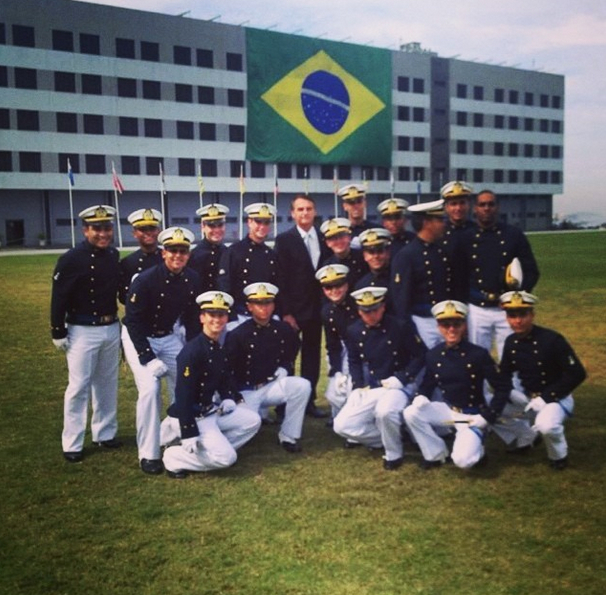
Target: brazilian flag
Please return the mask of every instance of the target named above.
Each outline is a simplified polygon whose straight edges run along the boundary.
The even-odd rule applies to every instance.
[[[388,50],[309,38],[255,29],[246,29],[248,106],[246,159],[257,161],[294,163],[349,164],[391,166],[392,144],[391,73],[391,56]]]

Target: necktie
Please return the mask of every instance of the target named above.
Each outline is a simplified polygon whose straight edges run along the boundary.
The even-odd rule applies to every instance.
[[[311,261],[315,270],[316,266],[317,268],[319,254],[315,245],[312,238],[311,232],[305,233],[304,241],[305,245],[310,256]]]

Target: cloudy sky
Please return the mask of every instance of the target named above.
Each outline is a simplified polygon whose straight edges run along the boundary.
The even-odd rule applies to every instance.
[[[500,64],[564,75],[566,79],[565,112],[565,155],[564,194],[555,198],[554,213],[594,212],[606,217],[606,201],[601,190],[606,168],[606,1],[597,0],[449,0],[280,0],[273,2],[266,0],[90,0],[94,2],[175,15],[187,12],[184,18],[211,19],[219,22],[260,28],[397,49],[401,43],[416,41],[442,56]]]

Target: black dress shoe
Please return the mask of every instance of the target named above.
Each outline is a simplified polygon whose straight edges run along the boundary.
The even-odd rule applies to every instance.
[[[158,475],[163,473],[164,469],[163,462],[159,459],[146,459],[144,458],[140,460],[140,464],[141,470],[145,473],[153,475]]]
[[[550,466],[555,470],[560,471],[565,469],[568,465],[568,461],[567,457],[566,457],[556,460],[550,460]]]
[[[357,448],[362,446],[362,444],[348,440],[345,440],[344,444],[344,448],[347,449],[352,449]]]
[[[442,460],[430,461],[423,459],[424,460],[420,461],[419,466],[422,470],[429,470],[434,468],[441,467],[444,463]]]
[[[101,447],[109,449],[116,449],[121,447],[122,446],[122,442],[121,442],[115,438],[110,439],[102,441],[95,442],[95,444]]]
[[[63,456],[66,461],[72,463],[77,463],[82,462],[83,458],[83,454],[81,451],[75,452],[71,451],[73,452],[63,452]]]
[[[184,479],[189,475],[188,471],[184,470],[172,471],[166,470],[166,473],[169,478],[174,479]]]
[[[298,453],[302,451],[302,448],[300,444],[296,442],[291,442],[281,441],[280,444],[284,450],[285,450],[290,453]]]
[[[392,460],[383,459],[383,466],[385,470],[392,471],[398,469],[403,463],[403,457],[402,457]]]
[[[308,405],[306,409],[306,415],[310,417],[317,418],[325,418],[329,416],[330,415],[326,412],[316,407],[315,404],[311,404],[313,405]]]

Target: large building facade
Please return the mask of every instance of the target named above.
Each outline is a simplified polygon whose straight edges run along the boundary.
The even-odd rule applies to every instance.
[[[71,215],[92,204],[119,204],[124,244],[131,238],[125,216],[139,207],[163,208],[167,225],[181,225],[197,232],[196,210],[202,202],[220,202],[230,207],[228,240],[238,239],[240,205],[262,200],[273,201],[278,180],[278,232],[288,226],[290,198],[305,191],[315,198],[322,219],[335,214],[335,184],[367,182],[369,195],[368,219],[377,221],[376,205],[392,193],[413,202],[438,198],[439,186],[451,179],[467,180],[475,189],[490,188],[500,196],[501,218],[526,230],[547,229],[552,221],[552,196],[563,191],[564,78],[559,75],[439,57],[411,43],[391,53],[392,166],[357,164],[273,163],[246,161],[247,121],[247,84],[246,27],[65,0],[45,0],[43,11],[36,0],[5,0],[0,7],[0,234],[5,245],[35,245],[43,234],[49,245],[64,246],[71,244]],[[112,164],[126,191],[117,196],[112,184]],[[69,160],[75,185],[70,187],[67,171]]]

